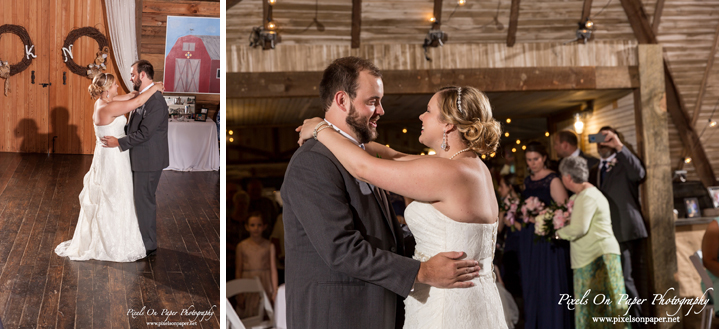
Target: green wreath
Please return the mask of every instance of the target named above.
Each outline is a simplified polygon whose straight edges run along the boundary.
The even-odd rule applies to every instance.
[[[62,50],[61,49],[64,61],[69,70],[74,73],[92,79],[96,74],[100,73],[106,69],[105,61],[106,61],[109,54],[108,42],[105,36],[97,29],[93,27],[83,27],[72,30],[65,39]],[[99,48],[94,61],[85,67],[83,67],[74,62],[73,53],[73,43],[82,36],[86,36],[92,38],[97,41]]]

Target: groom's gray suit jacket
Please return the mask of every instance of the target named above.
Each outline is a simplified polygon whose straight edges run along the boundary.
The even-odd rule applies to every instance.
[[[402,256],[404,251],[402,231],[390,207],[382,207],[383,199],[380,194],[384,192],[352,177],[325,146],[314,140],[309,140],[293,155],[286,173],[281,192],[283,203],[283,218],[285,231],[286,269],[287,323],[289,329],[356,328],[395,328],[397,295],[405,297],[409,294],[420,265],[418,261]]]
[[[125,127],[126,136],[118,140],[121,150],[130,150],[131,165],[133,171],[155,171],[162,170],[169,166],[168,133],[168,107],[162,93],[158,91],[142,106],[134,111]]]

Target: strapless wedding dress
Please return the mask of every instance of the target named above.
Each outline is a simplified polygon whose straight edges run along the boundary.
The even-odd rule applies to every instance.
[[[146,253],[135,211],[132,173],[129,152],[122,152],[117,148],[103,148],[100,138],[106,136],[125,137],[124,128],[126,121],[125,116],[118,116],[112,123],[102,126],[95,125],[96,145],[91,166],[83,180],[84,185],[79,197],[81,208],[75,231],[72,240],[66,241],[57,246],[55,251],[59,256],[68,257],[73,260],[96,260],[120,262],[131,262],[145,257]]]
[[[469,259],[477,260],[481,268],[479,277],[472,280],[475,286],[470,288],[444,289],[433,287],[419,283],[415,284],[414,289],[405,300],[405,329],[421,328],[434,329],[445,328],[449,329],[468,328],[474,329],[481,328],[507,328],[499,294],[495,284],[492,261],[496,243],[497,223],[490,224],[463,223],[452,220],[434,208],[431,204],[414,201],[405,209],[405,220],[415,238],[416,244],[414,258],[423,262],[440,252],[453,251],[464,251]]]

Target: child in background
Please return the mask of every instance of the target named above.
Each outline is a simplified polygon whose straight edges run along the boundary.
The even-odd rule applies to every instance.
[[[251,278],[258,277],[261,281],[267,295],[273,302],[276,296],[278,284],[278,280],[276,264],[276,253],[274,245],[262,236],[267,227],[262,217],[262,213],[257,211],[250,214],[245,225],[246,230],[250,233],[250,237],[244,240],[237,245],[236,254],[236,278]],[[240,294],[238,297],[238,315],[242,318],[254,315],[261,301],[258,294]]]

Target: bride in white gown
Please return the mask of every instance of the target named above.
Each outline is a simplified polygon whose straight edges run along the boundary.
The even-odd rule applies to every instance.
[[[425,112],[419,116],[423,124],[419,142],[437,151],[435,156],[414,156],[397,152],[388,147],[373,142],[365,144],[366,153],[331,128],[314,131],[322,118],[307,119],[301,129],[300,144],[304,139],[313,138],[312,134],[329,149],[353,176],[376,186],[416,200],[405,209],[405,219],[416,240],[415,259],[423,262],[440,252],[464,251],[469,259],[477,260],[480,265],[480,275],[472,280],[470,288],[442,289],[416,282],[413,290],[405,300],[405,328],[507,328],[499,294],[495,284],[492,261],[496,244],[498,208],[490,172],[477,154],[493,154],[499,144],[500,124],[493,119],[488,97],[473,87],[449,87],[441,90],[432,97]],[[379,99],[366,106],[349,108],[348,123],[359,136],[363,133],[376,137],[376,122],[384,112]]]
[[[96,260],[120,262],[131,262],[145,257],[146,253],[135,211],[132,174],[128,151],[121,152],[118,148],[104,148],[99,139],[105,136],[113,136],[119,138],[125,136],[124,128],[126,121],[125,114],[141,106],[158,90],[162,90],[162,84],[158,83],[149,90],[139,95],[135,92],[121,96],[116,95],[118,86],[113,75],[100,72],[93,80],[89,88],[90,95],[96,100],[92,117],[95,129],[96,143],[92,164],[83,181],[84,186],[79,196],[81,207],[75,231],[72,240],[63,242],[56,247],[55,252],[62,257],[68,257],[72,260]]]

